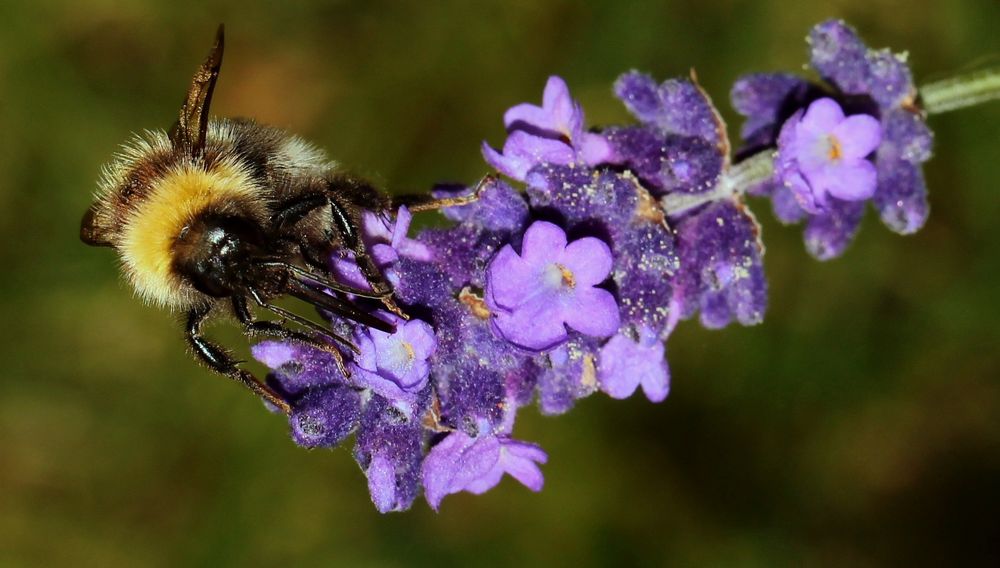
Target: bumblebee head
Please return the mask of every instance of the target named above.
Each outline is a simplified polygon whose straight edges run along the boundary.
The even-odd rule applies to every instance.
[[[178,308],[188,307],[199,299],[199,293],[219,295],[223,290],[224,271],[205,260],[213,251],[228,263],[258,238],[247,226],[263,223],[267,216],[267,205],[259,198],[260,188],[246,165],[235,159],[206,154],[206,143],[210,136],[226,137],[216,121],[209,125],[209,108],[221,65],[224,45],[223,29],[220,25],[213,47],[193,78],[175,123],[168,132],[149,132],[137,137],[105,168],[97,200],[82,217],[80,239],[88,245],[114,247],[120,255],[125,274],[140,296],[153,303]]]
[[[174,244],[173,253],[173,270],[184,278],[200,292],[213,297],[225,297],[247,290],[250,284],[261,280],[257,269],[259,261],[267,256],[265,248],[265,236],[256,222],[243,216],[206,211],[198,215],[182,228]]]

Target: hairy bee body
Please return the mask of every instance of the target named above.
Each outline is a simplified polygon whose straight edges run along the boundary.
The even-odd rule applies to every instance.
[[[355,199],[376,207],[388,200],[364,184],[337,173],[336,166],[322,151],[279,129],[258,124],[249,120],[213,119],[209,123],[203,156],[196,160],[174,150],[165,132],[153,131],[136,138],[106,167],[99,184],[97,201],[93,210],[92,237],[105,241],[120,252],[124,274],[139,295],[148,302],[174,309],[186,309],[211,300],[177,270],[176,258],[178,237],[199,215],[244,216],[266,232],[276,207],[302,196],[320,193],[327,187],[343,187],[345,182],[354,181]],[[299,223],[296,229],[298,239],[311,244],[326,243],[326,248],[337,249],[336,234],[329,229],[335,225],[330,209],[316,209],[306,222]],[[288,247],[274,253],[287,258]]]
[[[113,247],[118,253],[126,278],[145,301],[188,313],[185,334],[193,354],[211,369],[240,382],[285,413],[291,413],[291,402],[244,370],[227,350],[203,337],[202,324],[209,316],[225,311],[236,317],[248,337],[268,336],[298,341],[329,351],[347,374],[338,345],[356,351],[351,341],[334,333],[331,329],[269,302],[286,294],[352,322],[391,332],[394,327],[371,313],[379,305],[401,314],[393,299],[392,290],[367,251],[360,229],[364,210],[386,215],[393,204],[390,198],[358,178],[342,173],[321,151],[282,130],[243,119],[208,119],[208,110],[222,60],[223,42],[221,26],[215,45],[193,79],[175,125],[169,132],[149,131],[131,140],[103,171],[95,201],[81,221],[81,239],[89,245]],[[332,254],[351,255],[369,287],[357,288],[338,283],[327,271]],[[259,321],[253,311],[254,306],[280,316],[278,321]]]

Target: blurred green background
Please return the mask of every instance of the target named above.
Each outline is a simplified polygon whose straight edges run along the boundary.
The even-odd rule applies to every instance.
[[[772,300],[764,326],[709,332],[690,322],[680,327],[669,344],[674,390],[665,404],[593,396],[559,419],[523,412],[516,434],[549,450],[545,490],[536,496],[508,479],[486,496],[450,496],[436,515],[420,500],[408,514],[378,515],[348,449],[306,452],[289,442],[285,426],[238,387],[199,368],[185,353],[176,317],[142,305],[119,280],[112,252],[84,247],[77,241],[78,219],[87,206],[101,165],[132,130],[170,126],[191,74],[206,52],[219,21],[227,25],[227,55],[213,109],[217,114],[250,116],[301,133],[359,172],[397,190],[423,189],[438,181],[474,181],[487,171],[477,148],[481,139],[502,142],[501,112],[516,102],[537,101],[549,73],[564,76],[596,125],[628,120],[609,88],[618,73],[636,67],[666,79],[694,68],[735,129],[739,125],[728,104],[728,86],[742,71],[799,69],[806,59],[804,36],[811,25],[830,16],[845,17],[874,45],[907,50],[919,80],[944,78],[999,50],[1000,6],[993,0],[909,0],[625,2],[131,2],[123,0],[39,1],[0,5],[0,232],[2,325],[0,397],[0,566],[213,566],[606,565],[817,566],[998,565],[1000,550],[1000,251],[1000,104],[936,117],[937,154],[927,167],[933,213],[924,231],[906,238],[889,233],[869,214],[859,239],[844,258],[823,264],[806,257],[798,229],[776,225],[765,203],[754,205],[764,225]],[[238,335],[223,325],[214,333],[238,343]]]

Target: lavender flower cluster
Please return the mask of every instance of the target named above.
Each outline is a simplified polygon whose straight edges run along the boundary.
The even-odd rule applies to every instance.
[[[726,129],[711,101],[692,78],[659,82],[633,71],[619,78],[613,90],[638,123],[586,131],[583,112],[558,76],[547,81],[541,106],[521,103],[503,115],[508,135],[500,150],[483,143],[484,160],[509,180],[490,179],[477,188],[437,188],[440,198],[478,193],[476,202],[443,210],[453,226],[408,236],[411,214],[403,207],[392,220],[370,213],[364,227],[369,250],[393,286],[408,320],[382,310],[376,314],[396,326],[393,334],[333,320],[337,332],[351,336],[360,351],[349,359],[349,376],[340,373],[331,355],[294,342],[263,342],[253,347],[253,355],[273,370],[268,381],[293,402],[291,437],[304,447],[333,447],[354,434],[354,457],[366,474],[372,499],[380,512],[407,510],[421,492],[435,510],[449,493],[488,491],[507,473],[532,490],[541,490],[546,453],[539,446],[513,437],[517,410],[536,401],[543,414],[564,414],[579,399],[601,391],[614,398],[628,398],[639,388],[653,403],[665,400],[671,385],[664,344],[680,320],[695,318],[708,328],[761,323],[768,299],[759,226],[738,193],[677,212],[665,211],[660,202],[666,197],[711,195],[732,168]],[[822,86],[785,74],[750,75],[739,80],[733,91],[734,106],[748,118],[742,130],[744,146],[735,156],[777,148],[774,179],[755,186],[754,193],[771,198],[777,217],[786,222],[805,221],[808,249],[820,259],[839,255],[855,233],[866,201],[872,201],[888,226],[903,234],[920,228],[928,210],[919,164],[930,156],[930,135],[914,102],[915,90],[903,59],[886,51],[869,51],[846,24],[833,20],[817,26],[810,35],[812,63],[829,84]],[[331,259],[332,274],[356,287],[366,285],[349,253]]]
[[[918,94],[904,54],[868,49],[853,29],[840,21],[828,21],[814,27],[809,36],[811,65],[827,84],[812,83],[793,75],[781,73],[752,74],[738,79],[730,95],[735,110],[747,118],[740,133],[749,153],[778,144],[775,180],[751,189],[751,193],[771,197],[774,215],[784,223],[805,222],[806,249],[820,261],[840,256],[858,232],[866,202],[871,202],[890,231],[909,235],[924,226],[929,210],[921,164],[930,158],[933,136],[917,103]]]

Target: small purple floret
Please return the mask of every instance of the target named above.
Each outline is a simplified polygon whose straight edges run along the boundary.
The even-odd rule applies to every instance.
[[[529,214],[528,206],[521,194],[509,184],[499,179],[493,179],[485,185],[474,202],[464,205],[444,208],[442,212],[446,218],[456,222],[466,222],[488,231],[503,232],[522,230]],[[468,196],[472,190],[464,186],[458,187],[442,187],[435,188],[433,195],[438,198]]]
[[[596,365],[596,355],[599,344],[597,340],[576,334],[569,341],[544,354],[536,356],[535,360],[538,376],[538,406],[544,415],[558,415],[569,411],[575,405],[576,401],[592,394],[597,388]]]
[[[714,107],[704,92],[692,81],[681,79],[669,79],[658,85],[650,75],[633,71],[620,76],[614,85],[614,92],[636,118],[645,124],[654,126],[663,133],[699,138],[719,144],[723,141],[722,126]]]
[[[546,164],[568,165],[573,164],[594,165],[610,161],[612,157],[611,147],[603,136],[585,131],[583,111],[577,102],[572,99],[565,81],[553,75],[547,82],[541,107],[526,103],[515,106],[508,110],[503,120],[509,136],[504,144],[502,152],[498,152],[484,141],[481,152],[488,163],[503,174],[522,182],[526,180],[528,172],[537,165]]]
[[[669,371],[665,356],[665,345],[658,335],[650,330],[644,329],[640,331],[638,340],[623,334],[616,335],[603,346],[598,357],[597,376],[601,390],[613,398],[620,399],[629,398],[640,385],[650,402],[659,402],[663,401],[669,392]]]
[[[292,398],[296,398],[312,389],[343,381],[343,377],[338,368],[332,354],[308,345],[291,342],[263,341],[253,346],[251,352],[254,358],[273,370],[269,380],[283,393]]]
[[[380,311],[377,316],[397,326],[392,335],[372,328],[357,327],[354,338],[359,350],[351,366],[352,374],[349,381],[357,386],[369,389],[390,401],[399,404],[401,409],[411,409],[416,396],[427,385],[430,366],[428,361],[438,345],[433,328],[427,323],[418,319],[404,320],[398,316]]]
[[[545,481],[538,465],[547,462],[547,454],[537,445],[512,439],[507,436],[484,435],[479,437],[471,437],[462,432],[452,432],[431,449],[423,463],[422,478],[426,499],[433,509],[438,510],[444,497],[450,494],[465,491],[476,494],[481,494],[497,485],[506,472],[533,491],[540,491]]]
[[[868,200],[875,192],[877,175],[875,165],[866,158],[878,147],[881,140],[881,128],[877,119],[868,115],[845,116],[839,105],[833,99],[825,98],[813,102],[805,113],[796,113],[783,126],[778,142],[777,175],[780,182],[791,188],[802,208],[811,213],[817,213],[827,208],[829,197],[850,201]]]
[[[400,511],[409,509],[419,492],[420,465],[423,459],[423,450],[425,431],[419,422],[402,420],[397,411],[377,395],[369,401],[363,413],[355,444],[354,457],[366,475],[372,500],[380,512]]]
[[[301,446],[310,448],[315,447],[331,447],[338,444],[348,436],[357,425],[360,417],[361,400],[358,391],[342,385],[333,385],[309,391],[301,400],[297,402],[289,419],[293,441]]]
[[[606,280],[610,272],[613,258],[609,246],[595,237],[585,237],[568,244],[564,230],[551,223],[538,220],[524,234],[520,255],[509,244],[500,250],[487,269],[486,301],[493,314],[492,324],[499,334],[512,343],[527,350],[538,351],[552,348],[566,340],[568,326],[586,335],[604,337],[612,335],[619,326],[618,308],[612,293],[594,286]]]

